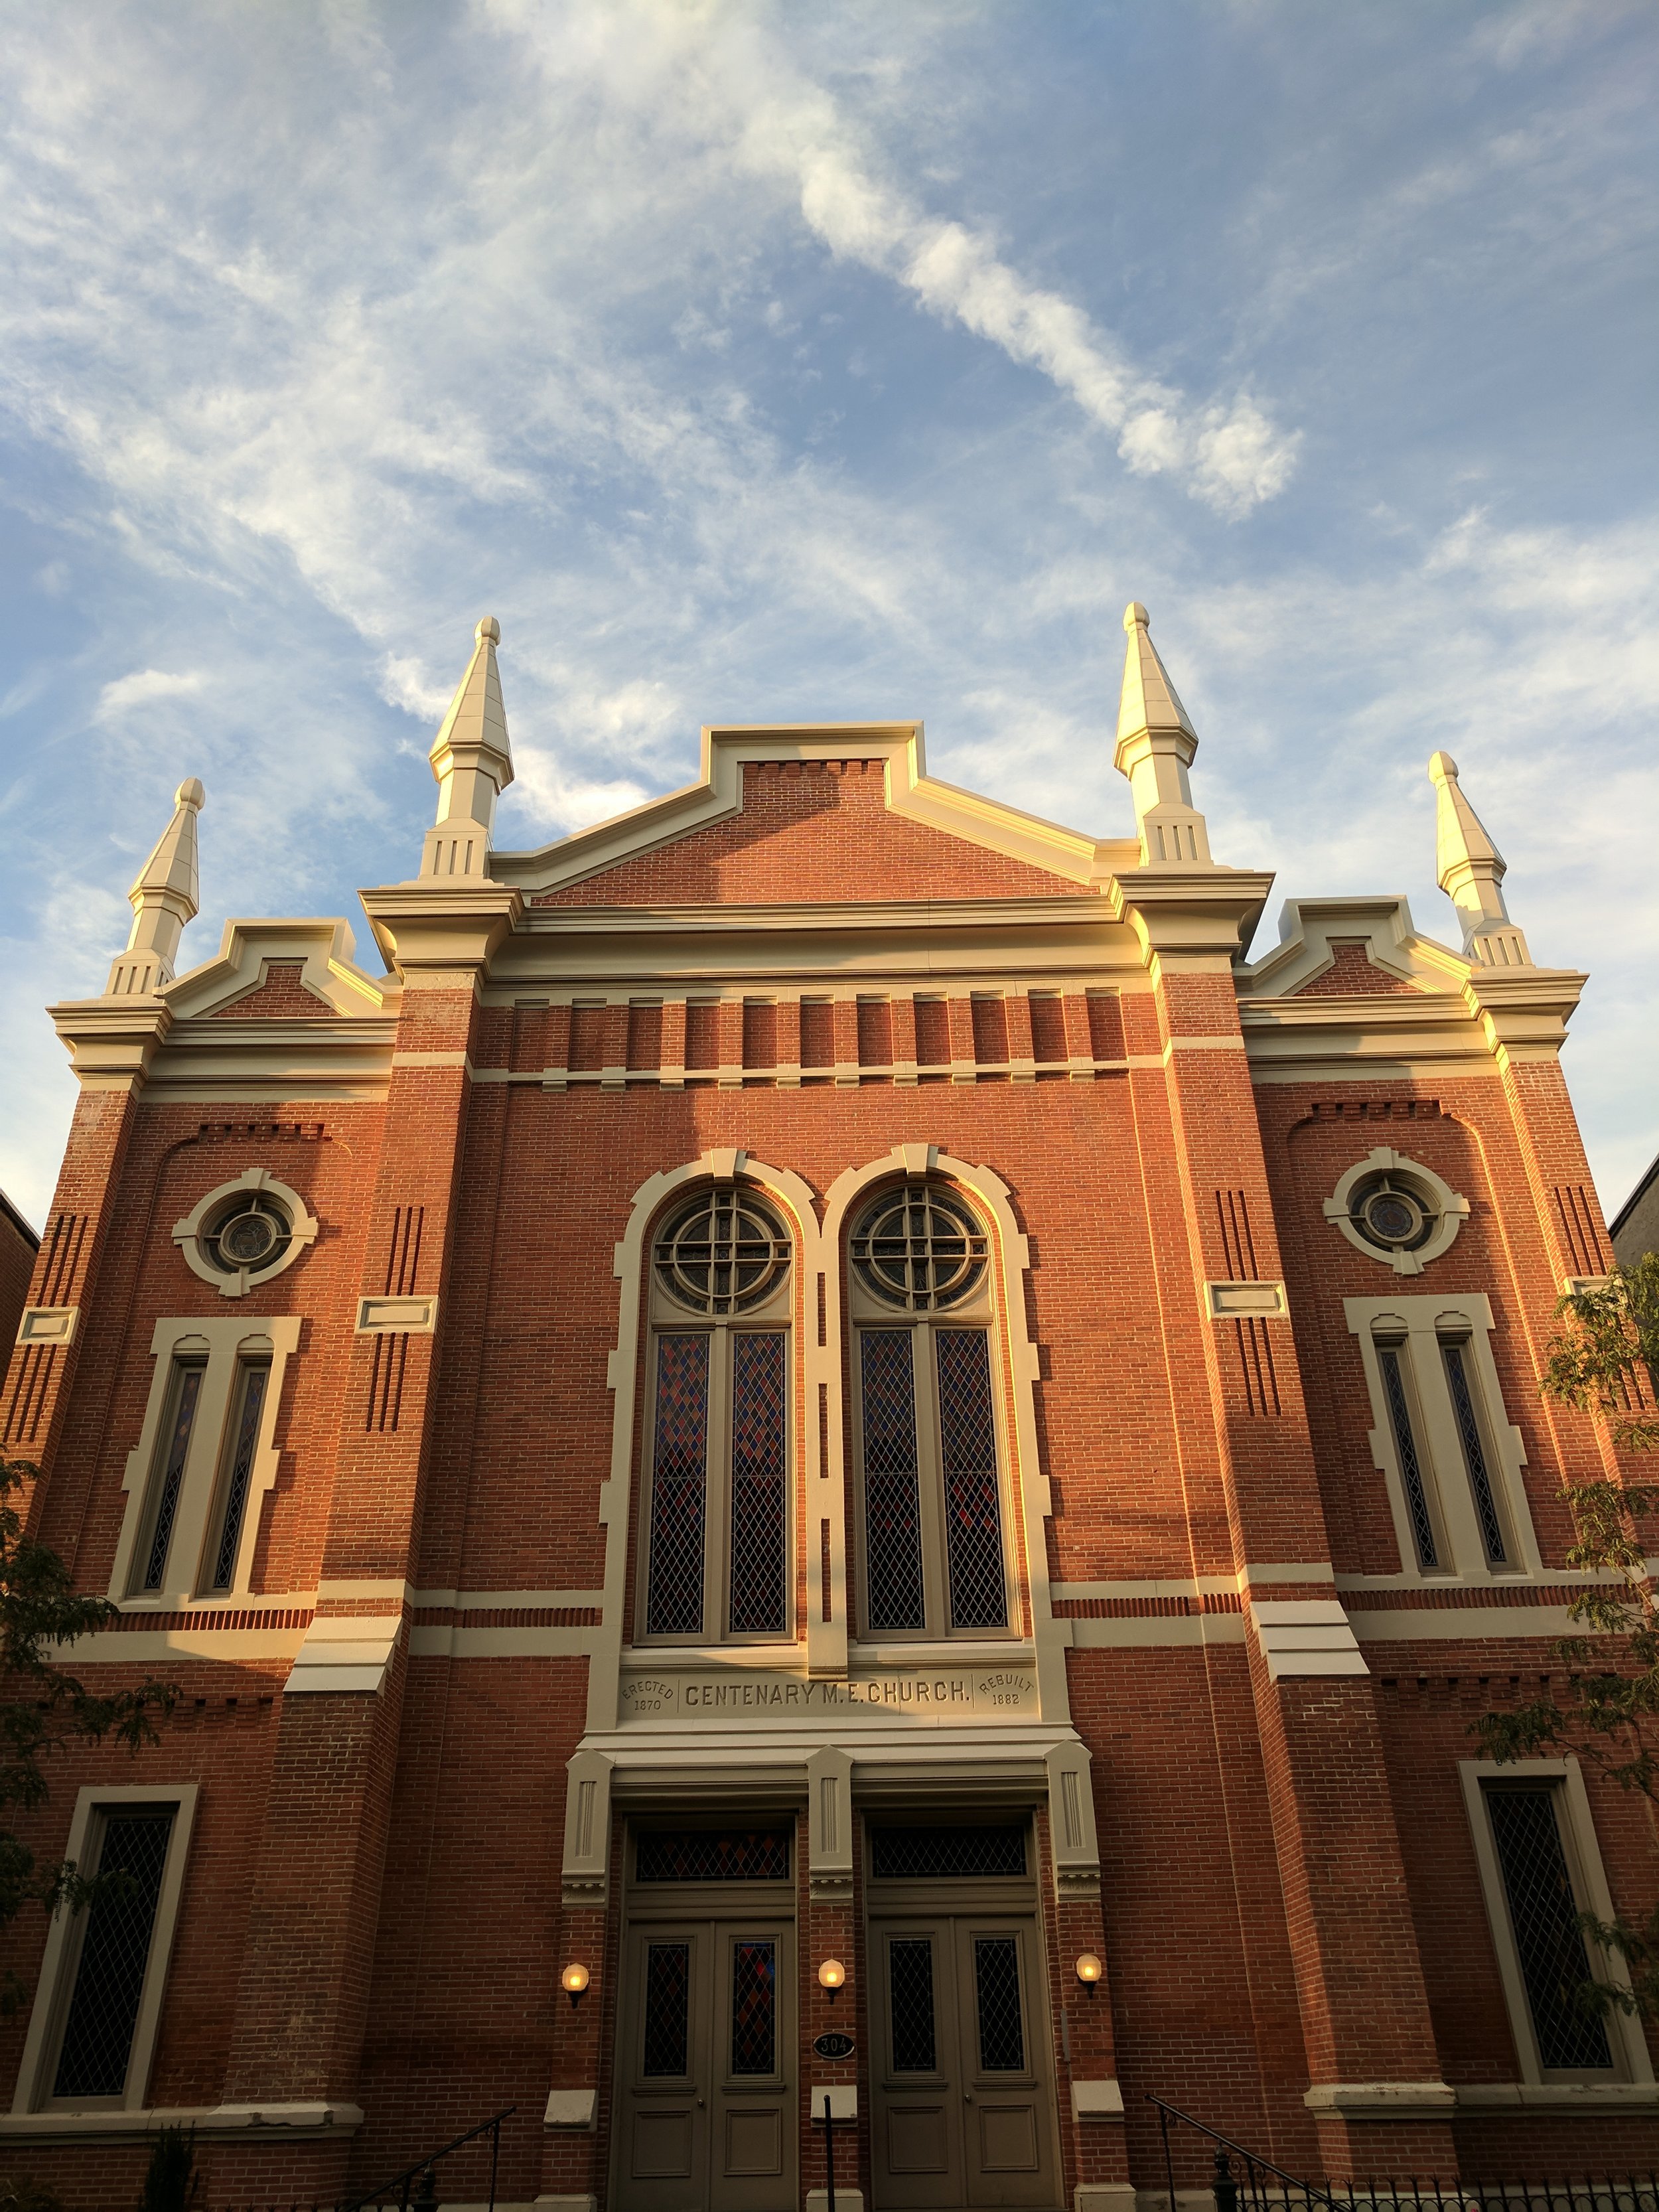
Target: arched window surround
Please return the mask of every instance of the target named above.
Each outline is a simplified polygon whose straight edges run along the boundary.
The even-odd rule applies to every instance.
[[[754,1159],[740,1148],[716,1147],[679,1166],[652,1176],[634,1192],[627,1226],[613,1253],[613,1275],[621,1286],[616,1348],[609,1355],[607,1381],[614,1397],[611,1475],[600,1490],[599,1520],[607,1529],[604,1611],[589,1674],[588,1730],[610,1729],[617,1725],[618,1674],[639,1455],[635,1449],[639,1413],[648,1384],[647,1284],[652,1237],[677,1200],[690,1196],[699,1183],[743,1181],[778,1209],[796,1239],[798,1348],[793,1365],[806,1418],[799,1423],[810,1527],[820,1468],[820,1425],[814,1413],[826,1367],[826,1352],[817,1343],[815,1308],[823,1247],[813,1191],[800,1176]],[[821,1546],[805,1541],[807,1659],[811,1671],[835,1672],[834,1622],[823,1622]]]
[[[994,1249],[997,1320],[1009,1382],[1006,1440],[1010,1449],[1006,1486],[1019,1506],[1014,1536],[1024,1590],[1010,1590],[1014,1621],[1029,1615],[1036,1659],[1040,1711],[1043,1720],[1069,1723],[1062,1625],[1053,1620],[1044,1521],[1052,1510],[1048,1481],[1042,1473],[1037,1443],[1034,1390],[1041,1370],[1038,1349],[1029,1334],[1024,1277],[1030,1266],[1030,1245],[1014,1212],[1009,1188],[990,1167],[963,1161],[929,1144],[908,1143],[838,1177],[826,1196],[822,1247],[835,1267],[842,1267],[850,1224],[880,1183],[926,1176],[960,1187],[970,1206],[990,1223]],[[858,1489],[846,1462],[846,1423],[842,1414],[851,1346],[846,1341],[845,1301],[836,1294],[827,1299],[827,1337],[834,1386],[830,1398],[835,1415],[828,1425],[829,1487],[838,1502],[848,1501]],[[844,1512],[833,1560],[835,1614],[843,1635],[847,1635],[846,1562],[848,1532]]]

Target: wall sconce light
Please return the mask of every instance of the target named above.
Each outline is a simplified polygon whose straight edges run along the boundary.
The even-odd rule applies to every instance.
[[[1091,1952],[1086,1952],[1077,1958],[1075,1967],[1077,1978],[1085,1986],[1091,1999],[1094,1996],[1096,1985],[1101,1980],[1103,1971],[1102,1960],[1097,1955]]]
[[[561,1978],[561,1984],[569,1996],[573,2009],[577,2006],[590,1984],[591,1978],[588,1967],[579,1962],[573,1962],[563,1970]]]
[[[817,1978],[820,1984],[828,1993],[830,2002],[834,2002],[837,1992],[844,1985],[847,1970],[840,1960],[831,1958],[822,1962],[817,1970]]]

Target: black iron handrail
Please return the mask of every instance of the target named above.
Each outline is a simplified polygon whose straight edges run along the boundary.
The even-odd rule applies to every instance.
[[[1149,2094],[1146,2100],[1158,2109],[1171,2212],[1177,2212],[1169,2130],[1169,2118],[1174,2118],[1244,2160],[1248,2168],[1257,2168],[1279,2179],[1309,2203],[1324,2204],[1333,2212],[1343,2212],[1335,2199],[1212,2128],[1162,2100]],[[1222,2179],[1230,2179],[1221,2168]]]
[[[517,2109],[512,2106],[455,2138],[438,2150],[428,2153],[397,2174],[355,2200],[337,2203],[333,2212],[367,2212],[367,2208],[379,2205],[386,2197],[415,2179],[427,2175],[442,2158],[487,2132],[493,2134],[488,2212],[494,2212],[499,2163],[501,2124]],[[407,2192],[398,2199],[400,2205],[407,2205]]]
[[[1163,2099],[1150,2094],[1145,2100],[1158,2110],[1170,2212],[1179,2212],[1170,2131],[1171,2119],[1188,2127],[1216,2146],[1211,2188],[1216,2212],[1305,2212],[1318,2207],[1328,2212],[1659,2212],[1659,2173],[1583,2174],[1574,2181],[1515,2175],[1507,2179],[1372,2179],[1342,2181],[1328,2176],[1323,2188],[1303,2179]],[[1243,2161],[1243,2173],[1234,2173],[1229,2154]]]

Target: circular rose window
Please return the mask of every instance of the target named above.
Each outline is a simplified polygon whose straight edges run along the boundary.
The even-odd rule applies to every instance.
[[[965,1205],[935,1185],[916,1182],[884,1193],[859,1219],[849,1242],[852,1261],[864,1286],[884,1304],[915,1311],[943,1310],[960,1304],[980,1288],[988,1270],[988,1236]]]
[[[1358,1249],[1402,1274],[1416,1273],[1450,1247],[1469,1211],[1468,1202],[1426,1165],[1387,1148],[1378,1148],[1346,1172],[1322,1207],[1325,1214]]]
[[[712,1187],[672,1217],[655,1243],[654,1262],[660,1287],[679,1305],[713,1316],[754,1310],[780,1288],[788,1267],[793,1241],[779,1219],[748,1190],[730,1185]]]

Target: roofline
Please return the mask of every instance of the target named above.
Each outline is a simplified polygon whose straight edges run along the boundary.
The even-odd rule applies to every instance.
[[[1608,1224],[1609,1239],[1616,1239],[1627,1218],[1659,1176],[1659,1155],[1654,1159],[1629,1194],[1616,1216]]]
[[[0,1210],[30,1245],[38,1253],[41,1240],[40,1233],[35,1231],[3,1191],[0,1189]]]

